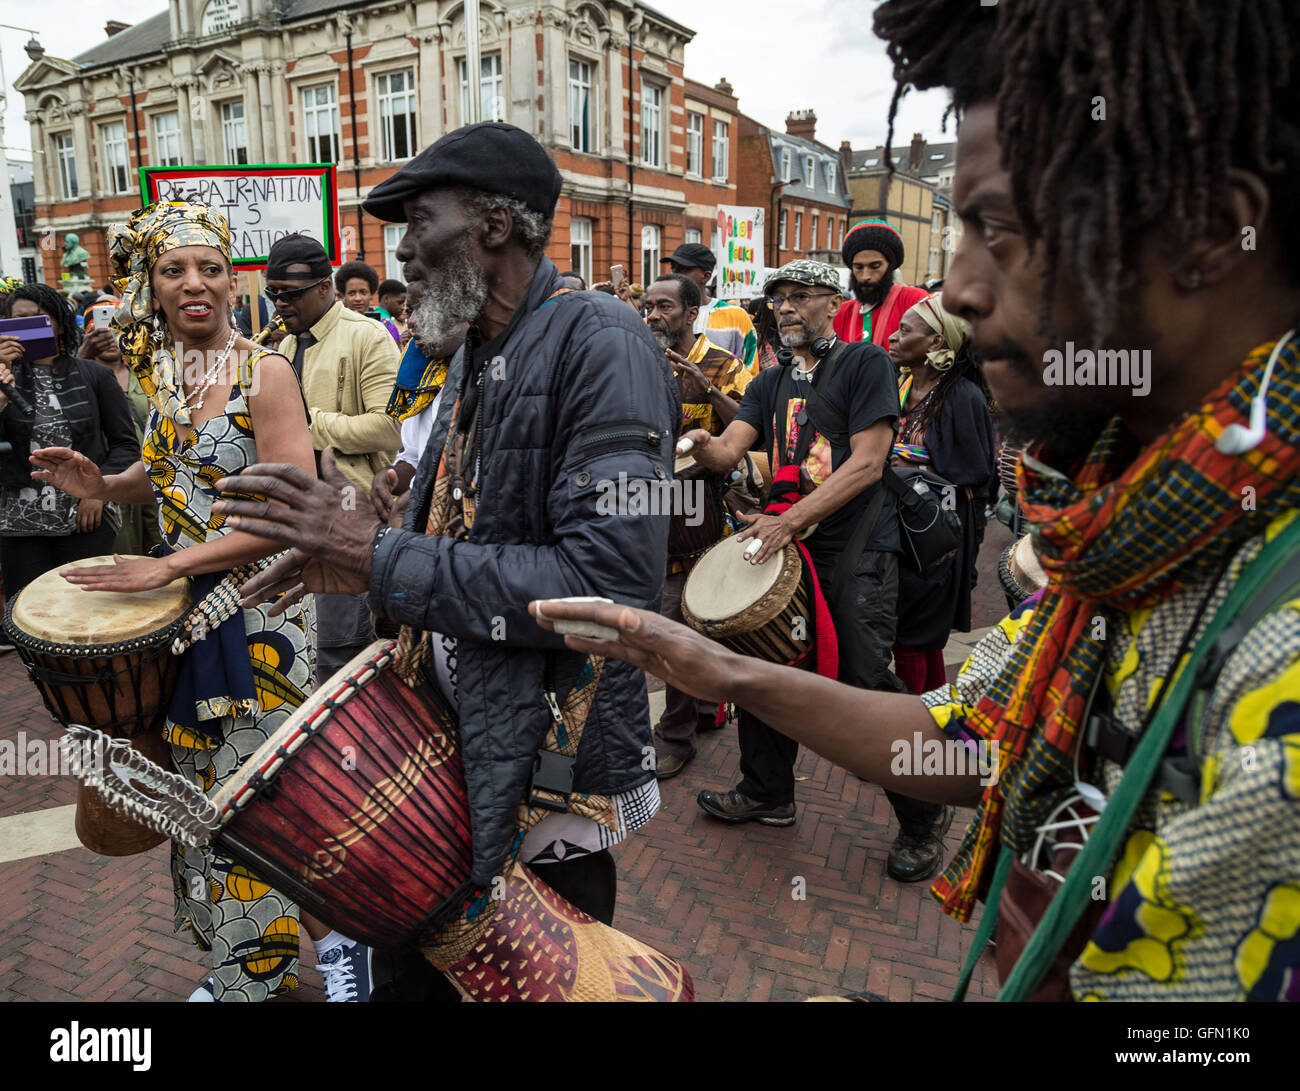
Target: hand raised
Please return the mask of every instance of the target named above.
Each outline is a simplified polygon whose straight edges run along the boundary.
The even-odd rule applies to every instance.
[[[32,476],[37,480],[51,485],[73,496],[83,499],[99,499],[106,485],[103,476],[96,464],[84,455],[67,448],[57,447],[34,450],[30,455],[30,462],[37,468],[32,471]]]

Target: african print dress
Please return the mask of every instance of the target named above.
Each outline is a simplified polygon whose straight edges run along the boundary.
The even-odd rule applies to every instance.
[[[190,850],[173,842],[172,859],[176,930],[189,927],[201,949],[210,951],[216,1001],[260,1001],[298,986],[299,908],[237,864],[206,847]],[[199,702],[201,731],[180,725],[169,716],[164,730],[178,771],[211,794],[225,784],[262,743],[284,723],[310,692],[315,668],[315,616],[309,600],[278,617],[268,616],[269,604],[242,611],[256,701],[209,697]],[[211,511],[219,495],[214,483],[258,461],[247,397],[256,362],[268,353],[250,355],[231,391],[225,413],[205,422],[178,444],[174,422],[152,410],[142,453],[158,502],[162,536],[167,549],[178,550],[228,534],[224,516]]]

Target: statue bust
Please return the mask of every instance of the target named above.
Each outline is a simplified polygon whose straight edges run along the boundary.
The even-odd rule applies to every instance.
[[[87,264],[90,258],[88,251],[79,245],[78,235],[71,233],[65,236],[64,245],[64,251],[61,257],[61,264],[72,278],[83,279],[87,277]]]

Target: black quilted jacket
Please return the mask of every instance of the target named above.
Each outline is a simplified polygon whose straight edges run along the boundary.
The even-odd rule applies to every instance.
[[[561,703],[584,659],[564,649],[562,639],[540,629],[526,612],[530,599],[569,596],[599,596],[657,610],[664,576],[669,515],[611,512],[609,482],[662,482],[672,477],[674,428],[679,412],[676,385],[664,356],[632,307],[606,294],[581,292],[550,298],[562,284],[551,261],[543,257],[520,315],[484,378],[480,488],[475,525],[466,543],[424,536],[433,479],[455,401],[469,367],[461,354],[453,363],[439,414],[415,477],[404,529],[385,534],[374,558],[369,602],[379,615],[458,638],[457,671],[460,723],[471,810],[475,883],[490,883],[506,855],[516,810],[551,718],[543,695],[546,676],[554,676]],[[627,791],[652,779],[652,763],[645,760],[652,739],[643,674],[623,662],[607,661],[575,765],[574,791],[604,794]]]

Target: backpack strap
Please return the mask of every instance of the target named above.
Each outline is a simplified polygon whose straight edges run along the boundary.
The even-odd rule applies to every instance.
[[[1108,873],[1138,806],[1154,784],[1174,731],[1190,702],[1204,694],[1192,709],[1199,722],[1206,700],[1234,645],[1259,619],[1291,599],[1300,588],[1300,518],[1296,518],[1247,565],[1210,622],[1138,745],[1117,787],[1000,992],[999,1001],[1023,1001],[1034,991],[1090,901],[1091,876]],[[997,903],[991,887],[983,915],[996,917]],[[1200,725],[1197,721],[1192,734],[1199,744]],[[1003,856],[1013,851],[1003,845]],[[1003,859],[999,857],[998,872],[1002,871]],[[979,947],[971,955],[978,958]]]

